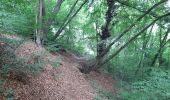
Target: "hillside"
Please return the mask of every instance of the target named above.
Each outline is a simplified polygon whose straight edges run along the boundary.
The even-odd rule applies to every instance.
[[[33,58],[32,57],[39,53],[46,52],[45,54],[39,54],[40,58],[45,60],[45,63],[43,63],[44,68],[43,69],[41,73],[37,75],[30,75],[27,77],[23,77],[24,79],[20,80],[16,78],[13,78],[12,74],[7,78],[3,84],[4,88],[7,89],[11,88],[14,92],[14,99],[17,100],[92,100],[96,97],[98,96],[100,91],[109,91],[107,92],[115,95],[116,91],[114,87],[112,87],[115,83],[113,79],[109,76],[101,72],[96,72],[94,71],[89,74],[86,75],[80,72],[78,68],[80,66],[76,61],[75,57],[69,55],[73,55],[74,54],[69,54],[65,52],[64,56],[60,53],[54,52],[56,53],[50,53],[43,48],[41,47],[37,47],[37,46],[34,42],[28,41],[24,41],[20,46],[15,49],[15,52],[16,56],[21,58],[28,59],[28,63],[35,62]],[[49,61],[59,61],[59,64],[56,66],[49,63]],[[6,96],[3,94],[1,94],[0,100],[5,100]],[[106,99],[108,98],[106,97],[101,97]]]
[[[170,0],[0,0],[0,100],[170,100]]]

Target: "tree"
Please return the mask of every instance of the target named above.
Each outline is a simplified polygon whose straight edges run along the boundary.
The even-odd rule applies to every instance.
[[[129,39],[128,41],[118,48],[118,50],[116,51],[103,61],[101,60],[103,56],[105,56],[109,51],[114,44],[122,38],[120,37],[122,37],[128,32],[135,26],[136,26],[139,21],[147,15],[154,9],[158,6],[161,5],[161,4],[166,2],[168,0],[163,0],[159,2],[154,5],[149,9],[142,15],[132,24],[127,28],[113,41],[112,41],[100,55],[100,57],[94,60],[92,60],[94,61],[86,64],[87,65],[82,66],[84,67],[80,70],[85,73],[89,73],[90,71],[95,70],[101,67],[105,64],[107,63],[118,54],[133,41],[145,31],[150,27],[156,22],[159,20],[164,19],[162,18],[166,17],[170,15],[170,13],[168,13],[158,17],[149,24],[136,34]],[[106,2],[110,2],[109,0]],[[109,6],[108,9],[109,11]],[[98,63],[99,62],[101,63]]]
[[[44,0],[39,0],[38,2],[38,6],[37,9],[38,7],[37,11],[36,22],[38,26],[36,30],[36,42],[38,46],[42,46],[42,44],[44,40],[45,37],[44,28],[45,19],[44,18],[46,14],[45,7],[45,5]]]
[[[39,30],[39,32],[36,33],[39,35],[36,35],[36,43],[40,45],[44,44],[43,42],[47,40],[46,37],[47,39],[47,34],[48,34],[50,30],[50,26],[54,25],[52,24],[55,20],[55,16],[59,13],[61,5],[64,1],[65,0],[58,0],[54,8],[53,7],[53,11],[51,13],[52,16],[45,20],[45,9],[44,1],[39,2],[39,7],[37,8],[40,8],[38,12],[39,12],[43,11],[43,15],[37,14],[40,15],[39,18],[40,16],[44,17],[44,18],[40,18],[36,19],[40,22],[37,24],[41,25],[38,27],[43,27],[40,29]],[[87,2],[87,0],[84,0],[84,1],[80,6],[75,12],[74,14],[73,11],[79,0],[77,0],[73,5],[70,10],[63,23],[56,33],[55,32],[55,36],[53,38],[54,41],[62,32],[66,27],[72,20],[82,8]],[[43,2],[42,4],[40,3]],[[40,21],[43,20],[45,21]],[[41,7],[42,5],[42,9]],[[71,15],[72,13],[72,17]],[[43,31],[42,29],[43,28]],[[41,33],[40,31],[41,30]]]
[[[154,57],[152,62],[151,65],[152,66],[154,66],[156,62],[157,59],[159,59],[159,67],[161,65],[163,60],[162,59],[163,52],[165,48],[167,42],[167,38],[170,31],[170,29],[168,29],[162,39],[162,35],[161,34],[163,33],[160,33],[160,45],[158,50]]]

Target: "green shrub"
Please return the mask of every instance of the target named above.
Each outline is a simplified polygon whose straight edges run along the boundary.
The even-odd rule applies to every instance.
[[[14,90],[12,88],[7,89],[4,93],[5,96],[8,98],[8,100],[9,100],[9,98],[13,98],[14,95]],[[11,99],[10,99],[11,100]]]
[[[61,65],[62,60],[60,59],[56,59],[55,61],[51,61],[50,64],[55,68],[59,67],[60,63]]]
[[[154,68],[153,68],[148,77],[145,79],[141,81],[139,81],[133,82],[128,85],[127,84],[125,85],[124,83],[124,90],[121,90],[121,92],[120,97],[124,100],[169,100],[170,98],[170,71],[163,71],[162,69]]]
[[[96,100],[116,100],[115,97],[111,92],[107,91],[102,87],[98,84],[97,83],[96,81],[92,81],[92,85],[95,90],[96,90],[98,95],[93,99]]]
[[[27,62],[23,59],[15,59],[11,64],[7,64],[3,65],[0,72],[2,76],[7,76],[12,73],[13,74],[17,76],[20,75],[25,76],[29,75],[34,74],[34,75],[40,73],[43,69],[43,63],[41,62],[29,63]]]
[[[56,52],[60,50],[61,49],[60,45],[54,42],[51,42],[49,40],[45,47],[48,51],[52,52]]]
[[[44,62],[41,56],[39,55],[30,56],[30,58],[26,59],[17,58],[14,53],[14,50],[6,49],[9,47],[5,47],[1,45],[3,48],[0,53],[0,72],[1,76],[3,76],[5,78],[13,76],[12,77],[12,78],[23,81],[27,79],[26,78],[30,75],[36,75],[40,73],[43,69],[44,66],[43,65]]]

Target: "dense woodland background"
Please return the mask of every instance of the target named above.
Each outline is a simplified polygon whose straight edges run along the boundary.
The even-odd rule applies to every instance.
[[[42,47],[51,52],[67,51],[71,52],[81,59],[76,60],[83,66],[79,68],[81,72],[87,74],[93,71],[99,70],[112,76],[118,83],[118,91],[117,95],[108,97],[111,100],[115,100],[115,98],[122,100],[170,100],[170,25],[170,1],[166,0],[0,0],[0,34],[16,35],[25,39],[22,41],[31,40],[35,42],[37,46]],[[1,73],[4,74],[2,70],[7,70],[3,62],[7,57],[11,58],[11,54],[6,57],[4,53],[0,53],[0,59]],[[7,47],[9,43],[21,44],[20,43],[10,40],[5,39],[1,37],[0,40],[5,42]],[[96,100],[104,100],[97,97],[96,97]],[[5,46],[1,46],[0,50]],[[9,46],[7,49],[11,49]]]

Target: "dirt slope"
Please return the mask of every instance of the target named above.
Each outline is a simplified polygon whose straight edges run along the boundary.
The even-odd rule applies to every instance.
[[[97,91],[92,87],[91,82],[92,81],[97,80],[95,81],[104,88],[109,91],[113,93],[115,92],[113,86],[112,88],[113,83],[112,78],[108,78],[107,75],[102,74],[95,72],[90,73],[92,74],[87,75],[83,74],[79,71],[77,67],[80,65],[75,62],[71,62],[70,58],[66,58],[66,57],[62,55],[57,53],[53,54],[47,53],[45,57],[43,58],[47,60],[51,60],[55,61],[59,58],[63,60],[60,61],[62,61],[59,67],[57,68],[49,63],[45,63],[45,67],[43,71],[40,75],[36,76],[30,76],[27,80],[26,84],[23,83],[16,80],[12,80],[10,79],[6,80],[5,85],[6,88],[13,88],[15,92],[14,99],[19,100],[93,100],[97,95]],[[23,44],[18,48],[16,49],[16,53],[18,57],[27,58],[32,55],[39,53],[42,51],[46,51],[44,48],[38,47],[33,42],[29,41]],[[0,97],[0,100],[5,100],[5,98]]]

